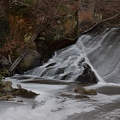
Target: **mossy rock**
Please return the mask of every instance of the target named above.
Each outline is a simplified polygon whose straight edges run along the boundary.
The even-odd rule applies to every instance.
[[[23,71],[27,71],[36,67],[40,66],[41,64],[41,57],[39,53],[37,51],[30,49],[26,54],[19,64],[18,67]]]
[[[3,93],[11,92],[15,89],[12,88],[12,82],[10,81],[5,81],[7,82],[2,81],[0,84],[1,84],[1,87],[0,91],[4,92]]]
[[[34,93],[36,92],[29,91],[25,89],[14,89],[14,93],[16,93],[13,95],[18,96],[25,98],[34,98],[39,94]],[[18,91],[18,92],[17,93],[17,91]]]
[[[75,88],[74,91],[74,92],[86,95],[97,95],[97,93],[95,89],[86,89],[82,87],[77,87],[79,88]]]
[[[4,68],[0,70],[0,75],[7,77],[11,75],[8,69]]]

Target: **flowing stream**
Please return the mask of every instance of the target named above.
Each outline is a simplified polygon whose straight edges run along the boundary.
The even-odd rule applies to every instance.
[[[15,88],[17,83],[21,84],[23,88],[37,92],[39,95],[34,99],[16,98],[15,101],[8,102],[0,102],[0,120],[22,120],[20,119],[29,120],[87,120],[119,120],[120,118],[120,59],[120,28],[109,28],[101,32],[96,32],[89,34],[81,36],[75,44],[55,52],[52,58],[46,63],[41,66],[37,67],[34,69],[29,71],[23,75],[17,75],[11,78],[6,78],[6,80],[11,80],[13,83],[13,85]],[[83,67],[78,64],[83,57],[90,66],[98,78],[99,82],[94,85],[85,86],[86,89],[96,89],[98,94],[96,95],[90,95],[89,98],[78,99],[66,97],[61,96],[62,93],[76,94],[72,92],[75,88],[81,85],[76,82],[79,75],[81,75],[83,71]],[[17,103],[16,101],[22,99],[24,103]]]

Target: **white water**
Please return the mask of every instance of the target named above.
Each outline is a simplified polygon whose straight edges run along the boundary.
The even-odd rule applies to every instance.
[[[76,45],[72,45],[64,49],[58,50],[60,51],[55,52],[54,56],[46,63],[42,65],[44,66],[37,67],[34,69],[26,73],[29,74],[30,74],[38,76],[47,79],[45,78],[50,79],[56,79],[60,80],[75,81],[78,77],[78,76],[82,74],[83,70],[84,70],[83,67],[78,65],[82,58],[85,58],[85,62],[89,64],[94,72],[95,72],[97,76],[100,81],[104,82],[102,78],[98,75],[96,70],[93,67],[88,58],[84,49],[84,47],[81,41],[81,40],[85,40],[84,41],[89,39],[90,37],[89,35],[85,35],[84,37],[84,35],[80,37],[78,41],[80,41],[75,44]],[[54,63],[55,63],[55,65],[50,65]]]
[[[110,29],[112,30],[107,29],[107,30],[99,34],[93,35],[84,35],[80,37],[76,44],[68,47],[64,49],[57,51],[53,57],[46,63],[42,66],[36,68],[28,72],[31,78],[26,79],[21,81],[11,78],[7,78],[14,82],[13,86],[16,87],[16,84],[19,83],[21,84],[23,88],[34,91],[41,94],[34,99],[27,100],[29,99],[18,98],[16,99],[22,99],[23,103],[16,104],[15,105],[16,101],[10,102],[10,104],[14,104],[6,108],[4,106],[9,103],[3,102],[0,105],[4,109],[0,109],[0,120],[44,120],[92,120],[120,120],[120,95],[119,74],[118,75],[119,69],[119,58],[120,56],[118,51],[120,47],[119,46],[120,38],[118,41],[119,35],[115,34],[118,29]],[[93,88],[97,89],[101,88],[101,89],[96,96],[88,96],[91,98],[79,99],[69,98],[61,96],[61,93],[67,93],[76,94],[72,92],[74,88],[72,85],[54,85],[46,84],[28,83],[24,83],[24,81],[34,80],[33,78],[41,76],[44,78],[58,79],[62,79],[66,75],[68,76],[64,80],[70,81],[74,81],[78,76],[78,75],[82,74],[83,68],[77,65],[83,56],[85,58],[86,62],[90,65],[92,69],[96,74],[99,79],[99,83],[95,85],[85,87],[88,89]],[[113,81],[109,80],[109,76],[115,76]],[[110,63],[109,72],[107,71],[108,67]],[[54,65],[48,66],[52,63],[56,63]],[[111,58],[116,58],[116,62]],[[109,90],[103,90],[103,88],[107,88]],[[110,54],[113,50],[114,54]],[[110,58],[113,60],[111,63]],[[107,59],[108,63],[105,61]],[[71,89],[66,88],[70,87]],[[116,49],[112,48],[116,47]],[[113,61],[113,65],[111,65]],[[115,43],[111,42],[114,41]],[[117,52],[117,54],[114,53]]]
[[[80,114],[85,113],[85,115],[86,117],[89,112],[93,114],[89,117],[88,115],[88,120],[111,120],[111,117],[115,119],[112,120],[120,120],[115,118],[120,118],[120,113],[119,104],[120,96],[119,94],[113,95],[107,95],[99,93],[98,94],[97,96],[88,96],[91,98],[79,99],[75,99],[71,98],[63,97],[59,94],[64,93],[72,93],[73,88],[69,91],[65,89],[67,86],[65,85],[55,85],[35,84],[28,84],[20,83],[21,82],[14,79],[12,79],[14,86],[19,82],[22,86],[23,87],[41,94],[34,99],[29,100],[20,98],[16,98],[19,100],[22,99],[23,101],[23,103],[18,103],[18,105],[14,105],[15,102],[16,104],[16,101],[10,102],[11,104],[10,106],[5,108],[4,106],[9,103],[6,102],[0,103],[0,106],[3,106],[1,110],[0,108],[0,120],[22,120],[20,119],[29,120],[75,120],[86,120],[81,115],[80,119],[75,118],[75,119],[71,117],[67,119],[67,117],[72,115],[75,116],[77,116],[73,114],[75,113],[79,115]],[[117,107],[113,108],[112,111],[109,107],[109,112],[105,112],[108,111],[108,108],[104,108],[106,106],[109,104],[112,104],[117,103],[118,101]],[[88,88],[96,88],[105,86],[105,84],[103,84],[102,82],[98,84],[93,86],[89,86]],[[103,107],[105,111],[100,110],[99,109]],[[96,111],[98,110],[98,113],[96,114],[93,113]],[[93,116],[96,116],[96,119],[93,118]]]
[[[95,70],[96,70],[100,77],[104,79],[107,83],[115,83],[119,84],[120,82],[120,64],[120,29],[116,28],[112,28],[114,29],[107,29],[107,30],[103,32],[98,35],[91,36],[91,39],[90,36],[88,40],[87,38],[85,42],[82,38],[82,40],[80,40],[82,43],[84,47],[85,52]],[[78,47],[79,47],[79,40],[77,43]]]
[[[22,120],[20,119],[29,120],[55,120],[87,120],[83,118],[85,117],[80,116],[81,119],[74,118],[71,117],[67,118],[69,116],[73,115],[73,116],[82,115],[82,113],[84,113],[86,117],[89,112],[93,115],[92,116],[88,116],[88,120],[111,120],[111,118],[115,118],[112,120],[120,120],[116,117],[120,118],[120,112],[119,105],[120,95],[118,94],[113,94],[109,95],[98,93],[98,95],[96,96],[88,96],[91,98],[78,99],[63,97],[62,98],[61,93],[76,94],[72,92],[74,87],[69,90],[65,87],[67,87],[67,85],[55,85],[41,84],[37,84],[31,83],[33,84],[27,83],[28,84],[23,83],[20,81],[15,79],[11,79],[13,83],[15,83],[13,85],[15,88],[17,83],[18,83],[22,85],[22,87],[35,92],[41,94],[34,99],[31,99],[29,100],[21,98],[17,98],[17,100],[23,100],[23,103],[17,103],[17,105],[13,105],[17,102],[16,101],[10,102],[4,102],[0,103],[0,106],[3,106],[1,110],[0,108],[0,120]],[[107,85],[107,83],[99,82],[101,83],[99,83],[95,85],[86,87],[87,88],[97,88],[105,86],[110,87],[108,86],[113,86],[110,88],[116,88],[116,86],[111,85]],[[108,112],[108,108],[104,108],[105,107],[109,104],[111,105],[116,103],[117,104],[115,108],[111,109],[111,106],[109,109],[110,109],[108,113],[107,110]],[[93,116],[96,116],[96,119],[93,118]],[[98,111],[98,112],[96,115],[95,112]],[[5,106],[5,105],[7,105],[6,109]],[[116,89],[116,90],[120,90],[120,89]],[[76,113],[76,115],[73,114]],[[10,78],[8,78],[9,79],[10,81]],[[25,81],[27,80],[22,80]]]
[[[53,57],[46,63],[41,66],[34,69],[27,73],[28,74],[30,74],[38,76],[43,78],[54,79],[62,80],[75,81],[78,77],[81,73],[82,75],[83,70],[82,66],[79,66],[78,64],[81,59],[81,58],[85,58],[85,61],[90,65],[92,69],[96,74],[99,80],[99,81],[104,82],[104,79],[106,82],[115,83],[119,83],[120,81],[119,77],[120,78],[119,74],[120,70],[120,51],[120,29],[116,28],[111,28],[113,29],[107,29],[104,31],[98,34],[97,33],[93,35],[82,35],[78,40],[76,44],[60,50],[56,52],[55,53]]]
[[[34,69],[35,70],[30,71],[29,74],[36,75],[40,77],[52,79],[62,79],[64,80],[63,76],[68,75],[65,78],[65,80],[74,81],[78,76],[78,75],[82,74],[83,68],[78,66],[78,63],[83,57],[82,51],[75,46],[77,45],[73,45],[69,47],[58,51],[54,53],[56,54],[46,63],[44,65]],[[51,64],[51,63],[55,63],[55,65],[47,67],[45,67]]]

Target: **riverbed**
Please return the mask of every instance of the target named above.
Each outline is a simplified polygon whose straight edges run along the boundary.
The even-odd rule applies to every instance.
[[[22,87],[35,92],[39,94],[35,99],[30,99],[22,98],[18,97],[13,100],[15,101],[0,102],[0,107],[1,105],[0,112],[0,120],[22,120],[20,119],[29,120],[34,120],[32,119],[39,120],[47,120],[47,119],[51,120],[55,119],[56,120],[87,120],[85,119],[92,120],[104,120],[119,120],[120,116],[120,90],[120,86],[116,84],[110,84],[102,82],[97,83],[99,84],[94,85],[86,86],[87,89],[93,88],[97,90],[97,95],[89,95],[89,98],[75,98],[71,97],[61,96],[61,94],[77,94],[73,92],[74,88],[75,88],[81,85],[78,83],[70,83],[66,85],[60,84],[62,85],[49,84],[49,82],[45,84],[37,83],[24,83],[24,81],[30,81],[35,78],[31,76],[31,78],[29,79],[21,80],[23,81],[13,78],[8,78],[5,80],[10,80],[14,83],[12,87],[16,87],[16,84],[20,83]],[[21,100],[24,102],[16,102]]]

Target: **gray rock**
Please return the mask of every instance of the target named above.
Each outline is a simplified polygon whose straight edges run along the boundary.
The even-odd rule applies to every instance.
[[[18,66],[22,71],[27,71],[41,65],[42,63],[42,59],[40,54],[35,50],[30,49],[29,51],[28,49],[28,51],[24,57],[21,61]]]

